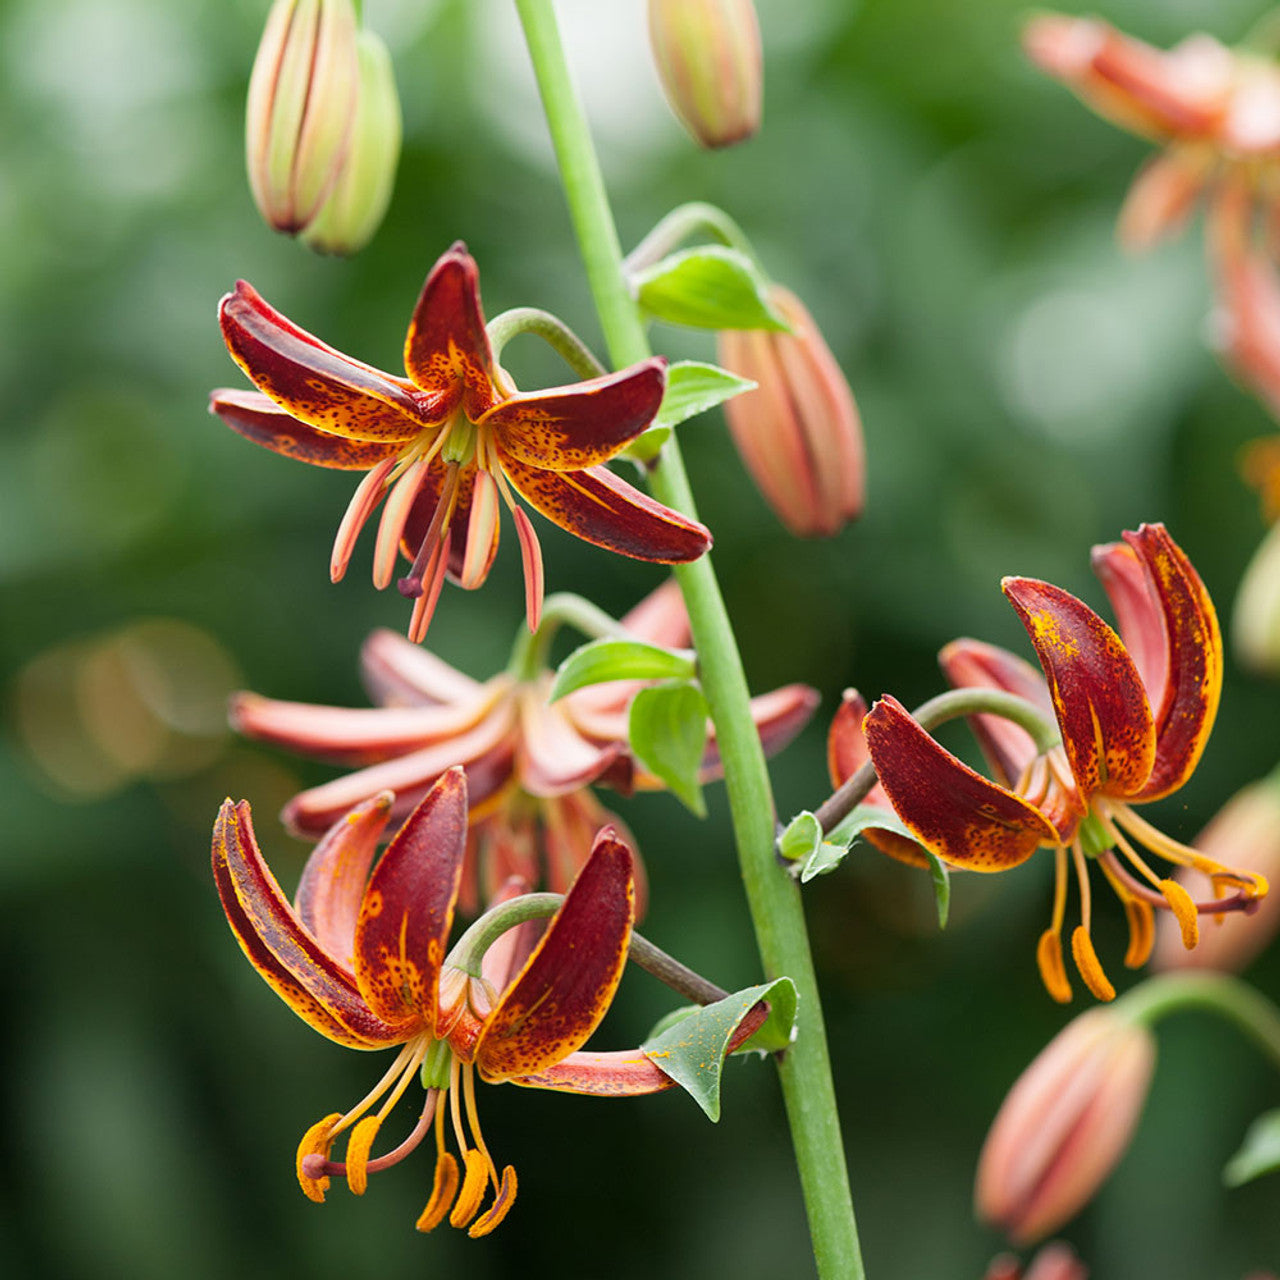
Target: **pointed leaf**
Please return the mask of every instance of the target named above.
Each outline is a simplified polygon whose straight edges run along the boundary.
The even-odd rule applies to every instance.
[[[735,1032],[761,1001],[769,1001],[771,1023],[774,1007],[778,1010],[776,1026],[790,1026],[794,1021],[796,998],[794,984],[786,977],[732,994],[718,1002],[696,1010],[646,1041],[641,1047],[645,1057],[688,1092],[713,1122],[720,1118],[720,1087],[724,1058],[732,1049]]]
[[[641,763],[666,784],[689,809],[701,818],[706,812],[699,779],[699,773],[707,741],[707,703],[702,693],[695,685],[685,683],[643,689],[636,694],[629,712],[629,739],[632,750]]]
[[[816,817],[811,811],[802,811],[791,820],[778,840],[778,851],[780,856],[788,861],[798,861],[808,858],[815,852],[822,841],[823,832]]]
[[[639,304],[654,317],[668,323],[715,330],[730,329],[789,329],[785,320],[768,300],[768,284],[745,254],[723,246],[706,246],[674,253],[633,278]]]
[[[680,361],[668,368],[666,390],[657,414],[653,421],[655,427],[673,427],[720,404],[736,395],[755,387],[755,383],[710,363],[691,361]]]
[[[559,666],[548,699],[551,703],[580,688],[622,679],[684,679],[694,676],[696,668],[695,654],[687,650],[677,652],[641,641],[620,638],[606,637],[589,642],[571,653]]]
[[[1239,1150],[1231,1158],[1223,1170],[1223,1180],[1226,1185],[1236,1187],[1268,1173],[1280,1171],[1280,1108],[1262,1114],[1252,1123]]]

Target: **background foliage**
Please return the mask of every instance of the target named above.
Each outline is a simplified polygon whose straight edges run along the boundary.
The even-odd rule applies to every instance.
[[[267,993],[228,936],[207,871],[208,828],[224,793],[253,799],[267,852],[290,883],[305,853],[269,820],[290,790],[327,772],[228,739],[221,697],[239,683],[276,696],[360,703],[353,656],[371,625],[403,626],[404,602],[370,590],[365,547],[345,584],[326,583],[327,548],[350,482],[258,452],[203,413],[208,388],[241,383],[218,338],[213,305],[238,274],[340,349],[394,368],[417,289],[441,249],[461,235],[479,259],[488,309],[537,303],[596,333],[512,13],[505,0],[367,0],[367,19],[392,45],[406,114],[406,151],[389,221],[354,263],[317,260],[259,223],[242,174],[242,101],[266,0],[12,0],[0,6],[0,593],[6,732],[0,747],[0,989],[4,1002],[0,1270],[22,1278],[411,1277],[465,1267],[467,1276],[795,1276],[808,1249],[794,1171],[771,1072],[734,1063],[718,1131],[681,1095],[628,1105],[488,1089],[481,1109],[494,1155],[520,1169],[520,1203],[503,1230],[484,1242],[411,1231],[429,1185],[429,1156],[380,1177],[362,1202],[337,1189],[321,1210],[298,1195],[290,1163],[300,1130],[363,1093],[373,1064],[321,1041]],[[1043,575],[1100,604],[1087,547],[1145,519],[1167,520],[1225,610],[1262,526],[1234,470],[1238,446],[1274,426],[1222,373],[1202,341],[1209,302],[1197,236],[1136,262],[1114,247],[1113,216],[1143,149],[1031,72],[1016,47],[1021,6],[1006,0],[760,0],[767,51],[766,129],[754,143],[720,156],[698,154],[665,112],[649,62],[640,3],[563,2],[562,16],[597,126],[624,236],[632,242],[678,200],[706,197],[738,216],[773,273],[805,297],[852,380],[865,417],[871,472],[868,516],[829,544],[789,540],[746,481],[717,414],[680,428],[755,690],[802,678],[825,693],[820,721],[775,767],[784,813],[823,798],[822,731],[843,685],[918,701],[939,688],[934,652],[957,633],[1023,645],[997,584],[1003,573]],[[808,890],[868,1271],[882,1280],[977,1276],[1000,1242],[971,1220],[970,1185],[979,1145],[1004,1090],[1066,1017],[1040,990],[1031,951],[1050,905],[1047,861],[994,881],[958,876],[951,927],[937,937],[928,883],[868,853]],[[1156,1086],[1132,1151],[1097,1204],[1066,1232],[1102,1277],[1228,1280],[1280,1259],[1275,1179],[1223,1195],[1218,1172],[1254,1114],[1275,1102],[1275,1077],[1226,1029],[1188,1019],[1164,1028]],[[711,820],[700,825],[667,796],[616,803],[641,840],[655,889],[646,932],[728,987],[758,980],[720,789],[710,788]],[[1217,731],[1196,777],[1158,817],[1187,838],[1236,787],[1273,766],[1280,691],[1230,670]],[[480,594],[447,593],[429,640],[441,654],[479,677],[503,663],[523,610],[513,544]],[[1249,0],[1108,0],[1105,16],[1158,44],[1200,27],[1237,40],[1261,10]],[[609,558],[544,525],[549,589],[574,586],[619,612],[658,581],[654,569]],[[669,1003],[650,978],[635,973],[604,1031],[632,1044]],[[511,349],[512,371],[528,385],[563,375],[528,345]],[[1107,903],[1099,945],[1118,971],[1122,921]],[[656,335],[668,355],[709,355],[701,340],[670,329]],[[1253,976],[1280,995],[1274,955]]]

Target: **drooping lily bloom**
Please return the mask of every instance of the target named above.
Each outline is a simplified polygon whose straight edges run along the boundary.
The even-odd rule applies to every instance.
[[[282,702],[245,692],[232,699],[231,724],[246,735],[312,756],[356,767],[358,771],[298,794],[285,808],[283,820],[296,833],[316,837],[354,805],[386,789],[396,793],[395,815],[406,814],[448,766],[465,766],[473,809],[461,901],[468,912],[492,896],[511,874],[562,892],[583,864],[597,828],[608,823],[625,830],[588,790],[591,783],[607,783],[622,791],[662,786],[628,754],[628,706],[641,682],[621,681],[585,688],[549,705],[550,671],[523,681],[508,671],[480,684],[390,631],[380,630],[368,637],[362,652],[362,674],[377,708],[355,709]],[[766,750],[781,750],[806,723],[818,700],[814,689],[793,684],[753,699],[753,710]],[[621,621],[633,637],[673,649],[689,643],[688,622],[678,589],[670,582],[650,595]],[[711,737],[703,776],[715,776],[719,759]]]
[[[414,563],[398,588],[416,601],[408,634],[417,642],[424,637],[446,574],[467,590],[484,583],[498,547],[500,507],[504,502],[512,514],[522,552],[529,624],[536,627],[542,605],[543,571],[538,539],[515,494],[564,529],[598,546],[635,558],[665,564],[692,561],[712,544],[706,528],[655,502],[603,465],[649,426],[666,391],[665,361],[654,357],[615,374],[533,393],[520,393],[493,356],[481,307],[476,264],[460,241],[440,257],[427,278],[404,344],[406,379],[345,356],[294,325],[243,281],[219,304],[220,323],[230,354],[259,389],[257,393],[222,389],[212,394],[210,409],[237,432],[275,452],[323,467],[365,471],[338,530],[329,569],[335,582],[344,575],[360,530],[385,497],[374,550],[373,579],[379,589],[390,584],[401,550]]]
[[[343,817],[318,845],[305,868],[295,901],[290,905],[258,850],[248,804],[225,801],[213,832],[213,870],[228,921],[246,955],[268,984],[298,1015],[331,1041],[362,1050],[400,1047],[395,1060],[374,1089],[348,1112],[328,1115],[305,1132],[296,1155],[299,1184],[309,1198],[323,1202],[331,1177],[344,1175],[353,1194],[364,1194],[369,1175],[400,1162],[434,1129],[437,1151],[434,1186],[416,1227],[428,1232],[445,1219],[475,1238],[494,1230],[514,1203],[518,1181],[511,1165],[499,1171],[480,1131],[474,1080],[614,1097],[657,1092],[675,1083],[639,1051],[581,1052],[611,1003],[627,958],[634,913],[634,879],[631,853],[609,828],[600,832],[584,867],[536,946],[521,946],[522,927],[507,931],[483,953],[478,972],[466,938],[446,957],[466,845],[466,781],[461,769],[453,769],[427,794],[373,866],[377,841],[390,816],[392,797],[380,794]],[[427,1091],[421,1113],[409,1136],[385,1155],[371,1155],[379,1130],[420,1071]],[[766,1011],[762,1005],[743,1022],[731,1049],[756,1030]],[[345,1160],[330,1158],[335,1141],[346,1134]],[[461,1161],[447,1150],[446,1130],[451,1128]],[[494,1193],[486,1211],[479,1212],[490,1187]]]
[[[1071,999],[1061,943],[1072,866],[1079,886],[1081,922],[1071,934],[1072,957],[1088,988],[1101,1000],[1115,997],[1092,944],[1089,861],[1095,861],[1125,906],[1131,933],[1126,965],[1140,967],[1151,953],[1155,906],[1173,911],[1188,949],[1197,943],[1199,914],[1253,909],[1268,887],[1257,872],[1233,869],[1160,832],[1136,812],[1136,806],[1170,795],[1190,776],[1200,757],[1217,711],[1222,678],[1222,639],[1211,600],[1195,570],[1162,525],[1154,524],[1123,534],[1123,541],[1094,548],[1093,561],[1119,621],[1119,635],[1087,606],[1060,588],[1035,579],[1007,577],[1001,587],[1031,636],[1044,676],[1012,653],[971,640],[954,641],[940,656],[945,673],[957,687],[990,687],[1020,696],[1057,720],[1062,742],[1042,755],[1025,729],[988,713],[971,721],[995,780],[986,779],[943,748],[890,696],[877,702],[863,727],[880,783],[901,819],[922,844],[953,866],[994,873],[1020,864],[1042,845],[1055,850],[1056,884],[1052,922],[1039,941],[1037,956],[1044,983],[1055,1000]],[[1196,868],[1210,878],[1216,896],[1197,903],[1177,881],[1152,871],[1139,845],[1178,865]]]
[[[1280,70],[1273,60],[1242,50],[1231,50],[1206,34],[1194,34],[1166,52],[1121,33],[1100,19],[1043,13],[1029,20],[1024,30],[1024,46],[1031,60],[1043,71],[1066,84],[1093,109],[1116,124],[1162,145],[1165,149],[1140,172],[1127,197],[1119,225],[1120,238],[1129,248],[1144,249],[1182,228],[1200,195],[1220,188],[1224,182],[1242,181],[1263,216],[1274,219],[1275,161],[1280,155]]]

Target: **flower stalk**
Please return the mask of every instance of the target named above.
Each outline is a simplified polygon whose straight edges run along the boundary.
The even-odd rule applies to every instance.
[[[803,1190],[818,1273],[825,1280],[861,1280],[865,1275],[854,1216],[820,1002],[798,887],[774,859],[775,812],[764,754],[750,712],[748,687],[730,622],[709,556],[677,569],[701,666],[703,687],[717,732],[743,881],[766,977],[790,976],[800,994],[797,1042],[779,1062],[780,1079]],[[574,228],[611,361],[616,366],[646,358],[649,348],[644,324],[627,285],[620,244],[590,133],[567,65],[551,0],[516,0],[543,103]],[[696,508],[677,442],[671,438],[664,446],[650,477],[654,496],[682,512],[692,513]]]

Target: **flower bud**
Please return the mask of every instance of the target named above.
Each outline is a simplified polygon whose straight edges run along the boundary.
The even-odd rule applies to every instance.
[[[362,30],[358,37],[359,81],[357,107],[347,156],[328,198],[300,236],[309,247],[323,253],[352,254],[368,243],[382,221],[391,198],[402,138],[402,115],[390,56],[383,41],[371,31]]]
[[[758,130],[762,109],[763,81],[760,35],[752,0],[649,0],[649,22],[651,41],[659,74],[668,102],[691,136],[706,148],[724,147],[749,138]]]
[[[1192,951],[1183,947],[1178,925],[1163,912],[1157,926],[1154,962],[1158,969],[1203,968],[1226,972],[1241,971],[1262,951],[1280,928],[1280,895],[1273,891],[1265,896],[1252,914],[1233,912],[1203,917],[1198,944]],[[1194,842],[1197,848],[1212,857],[1230,856],[1233,869],[1261,874],[1274,884],[1280,879],[1280,778],[1270,777],[1247,785],[1232,797]],[[1206,876],[1186,868],[1177,878],[1196,898],[1211,899],[1215,894]]]
[[[1254,554],[1241,579],[1233,609],[1233,630],[1236,653],[1243,665],[1256,672],[1264,674],[1280,674],[1280,522],[1271,528]]]
[[[358,78],[356,20],[351,0],[277,0],[270,13],[251,76],[246,113],[246,151],[249,180],[255,201],[267,222],[278,230],[294,233],[309,225],[334,187],[346,157],[356,109]]]
[[[1144,1103],[1155,1060],[1155,1040],[1148,1029],[1107,1007],[1098,1007],[1076,1018],[1046,1046],[1015,1084],[998,1113],[980,1156],[975,1195],[978,1216],[1003,1228],[1017,1244],[1039,1241],[1071,1218],[1091,1198],[1125,1150]]]
[[[1055,1241],[1039,1249],[1025,1270],[1016,1257],[1006,1254],[994,1259],[983,1280],[1088,1280],[1089,1272],[1069,1244],[1061,1241]]]
[[[861,423],[850,387],[808,311],[791,292],[773,285],[769,300],[791,326],[791,332],[758,330],[724,331],[719,335],[719,362],[727,369],[758,384],[756,388],[726,402],[726,417],[738,451],[764,497],[787,528],[798,537],[831,536],[863,510],[865,465]]]

